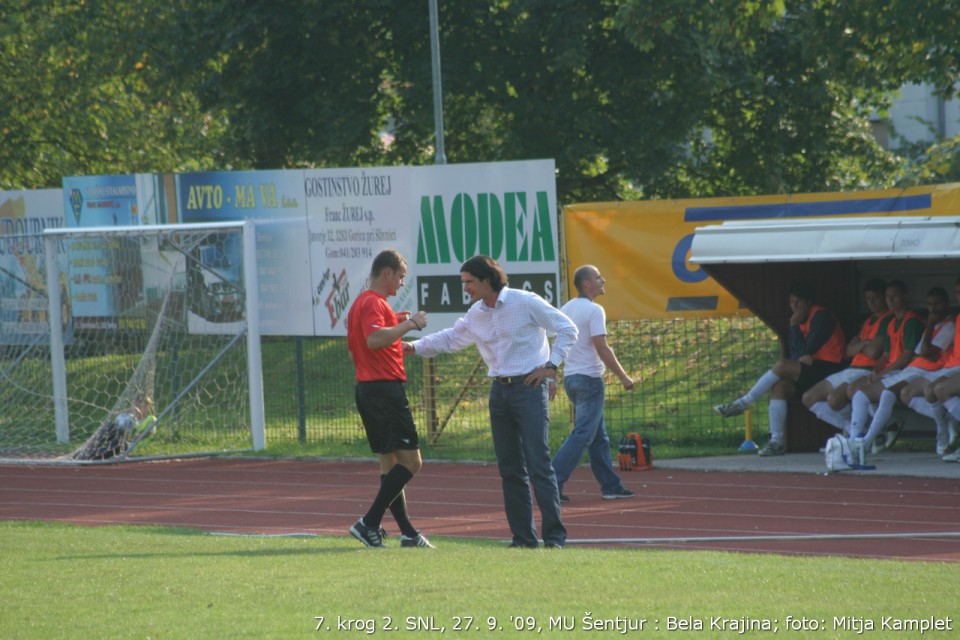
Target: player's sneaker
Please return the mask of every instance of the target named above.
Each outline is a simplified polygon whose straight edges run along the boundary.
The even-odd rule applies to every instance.
[[[635,493],[625,488],[622,488],[617,491],[607,494],[602,494],[601,496],[603,500],[609,500],[622,499],[634,497]]]
[[[741,399],[738,399],[726,404],[722,404],[714,406],[714,411],[725,418],[733,417],[742,414],[747,408],[745,403],[743,403]]]
[[[941,459],[945,462],[960,462],[960,450],[951,454],[944,455]]]
[[[784,455],[786,452],[784,445],[775,441],[770,441],[767,445],[758,451],[758,456],[764,457],[779,456]]]
[[[384,546],[379,528],[370,527],[364,524],[361,517],[349,530],[350,534],[368,547],[383,548]]]
[[[416,536],[412,537],[401,535],[400,540],[400,546],[407,548],[418,547],[431,548],[435,548],[424,535],[418,532]]]
[[[949,442],[948,443],[949,433],[941,433],[937,432],[935,440],[935,451],[938,456],[942,456],[948,453],[952,453],[952,450],[948,452]]]
[[[937,454],[941,456],[956,453],[960,448],[960,435],[958,435],[958,425],[956,420],[951,418],[948,424],[948,429],[946,434],[938,434],[936,450]]]
[[[904,426],[904,421],[900,418],[894,418],[886,427],[883,436],[884,436],[883,449],[890,449],[896,442]]]

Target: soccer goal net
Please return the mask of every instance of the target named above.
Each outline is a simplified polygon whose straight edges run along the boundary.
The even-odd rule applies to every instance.
[[[43,239],[43,286],[7,285],[5,296],[17,290],[29,291],[30,302],[12,304],[20,314],[3,313],[0,335],[0,401],[6,409],[0,413],[0,458],[95,462],[195,455],[264,447],[263,406],[256,299],[256,261],[253,223],[236,223],[46,230]],[[30,322],[22,322],[25,309],[31,312]]]

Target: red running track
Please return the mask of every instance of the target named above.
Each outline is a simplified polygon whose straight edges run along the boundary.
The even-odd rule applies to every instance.
[[[638,495],[632,499],[603,501],[588,468],[579,468],[564,487],[572,501],[562,507],[570,544],[718,550],[959,562],[960,558],[960,484],[955,479],[767,473],[702,472],[659,469],[623,474],[624,483]],[[379,483],[378,466],[370,461],[345,462],[232,459],[193,459],[90,466],[0,465],[0,520],[50,520],[86,525],[131,524],[178,526],[225,533],[342,535],[367,508]],[[427,462],[406,490],[412,521],[430,537],[449,536],[509,540],[498,473],[494,465]],[[389,513],[383,522],[389,533],[396,533]]]

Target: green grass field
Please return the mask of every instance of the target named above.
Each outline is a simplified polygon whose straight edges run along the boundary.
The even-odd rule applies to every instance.
[[[955,616],[957,565],[837,558],[805,558],[713,552],[662,551],[643,548],[597,549],[569,547],[561,551],[508,550],[498,543],[437,538],[437,550],[396,548],[368,550],[349,538],[222,537],[184,530],[119,527],[94,528],[42,523],[0,523],[0,538],[4,551],[0,560],[0,626],[3,638],[350,638],[529,637],[612,638],[626,635],[650,638],[766,638],[775,636],[793,638],[916,638],[920,631],[899,631],[895,628]],[[955,631],[929,631],[923,638],[955,637]],[[767,624],[772,628],[743,631]]]

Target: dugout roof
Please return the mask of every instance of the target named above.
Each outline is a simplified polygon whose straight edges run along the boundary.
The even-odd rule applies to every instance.
[[[861,287],[868,278],[879,277],[887,281],[901,279],[908,284],[910,305],[923,310],[926,291],[932,286],[941,286],[951,293],[960,272],[960,216],[933,217],[877,217],[738,221],[698,228],[692,242],[690,262],[698,265],[780,336],[783,347],[790,313],[787,303],[787,291],[793,282],[806,281],[815,287],[818,302],[835,312],[850,336],[864,311]],[[793,440],[798,449],[820,446],[822,434],[810,433],[810,440],[803,443]]]
[[[814,285],[820,302],[842,316],[855,316],[860,308],[860,285],[866,278],[903,279],[910,285],[913,306],[922,306],[925,290],[934,285],[950,289],[960,273],[960,217],[905,217],[740,221],[698,228],[692,243],[690,262],[698,265],[741,301],[742,305],[776,328],[790,315],[786,307],[786,291],[793,282],[804,280]]]
[[[741,263],[803,262],[940,259],[960,257],[960,217],[886,217],[876,218],[815,219],[732,222],[697,229],[693,240],[691,262],[702,265]]]

